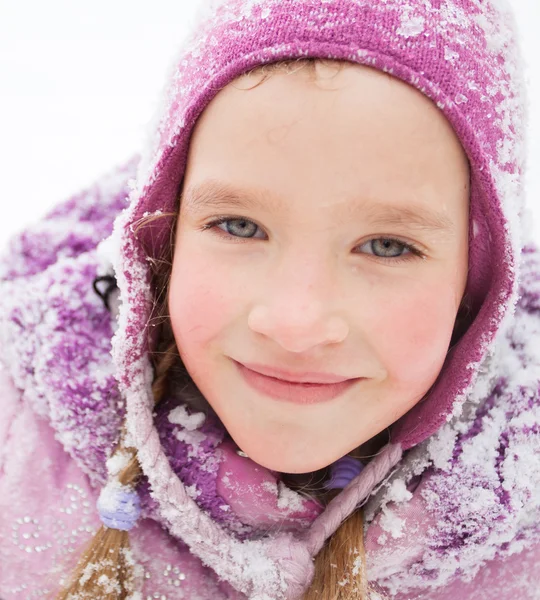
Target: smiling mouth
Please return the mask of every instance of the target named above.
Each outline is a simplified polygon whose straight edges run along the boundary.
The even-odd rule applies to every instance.
[[[319,384],[331,384],[340,383],[350,379],[355,379],[352,377],[348,377],[331,373],[319,372],[309,372],[299,373],[291,372],[287,370],[265,365],[252,363],[240,363],[245,367],[262,375],[283,381],[294,383]]]
[[[329,401],[342,395],[342,394],[364,378],[360,378],[350,379],[336,383],[324,383],[292,382],[265,375],[248,368],[242,364],[234,361],[240,373],[244,380],[250,387],[272,399],[305,405],[314,404]]]

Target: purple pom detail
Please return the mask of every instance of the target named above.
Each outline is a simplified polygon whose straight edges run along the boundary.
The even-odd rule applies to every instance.
[[[141,512],[141,505],[138,493],[134,491],[125,491],[118,489],[109,490],[105,487],[97,503],[98,512],[103,523],[109,528],[128,531],[136,524]]]
[[[323,485],[327,490],[336,489],[341,489],[347,486],[354,478],[360,474],[364,467],[364,465],[360,461],[349,456],[345,456],[332,464],[331,469],[331,478]]]

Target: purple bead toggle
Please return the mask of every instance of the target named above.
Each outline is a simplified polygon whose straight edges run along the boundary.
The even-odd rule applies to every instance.
[[[128,531],[134,526],[140,516],[141,510],[140,498],[136,491],[125,491],[120,488],[109,490],[105,487],[98,501],[97,506],[101,520],[109,528]]]
[[[331,477],[323,486],[328,490],[345,488],[354,478],[360,474],[364,467],[364,465],[359,460],[349,456],[344,456],[331,465]]]

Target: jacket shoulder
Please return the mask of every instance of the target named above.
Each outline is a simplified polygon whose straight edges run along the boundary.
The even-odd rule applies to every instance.
[[[0,259],[0,281],[12,280],[33,275],[43,271],[62,257],[75,257],[96,247],[100,242],[111,234],[116,216],[127,206],[131,180],[135,177],[139,158],[135,156],[123,164],[114,168],[97,180],[93,185],[77,193],[57,205],[40,220],[12,237],[2,252]]]

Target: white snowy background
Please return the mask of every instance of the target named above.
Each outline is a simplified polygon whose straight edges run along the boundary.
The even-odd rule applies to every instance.
[[[41,216],[55,204],[92,183],[99,176],[139,151],[145,139],[148,123],[154,114],[170,63],[197,10],[200,0],[93,0],[87,3],[68,0],[0,0],[0,179],[1,185],[0,250],[10,235]],[[530,145],[528,185],[528,201],[533,209],[540,242],[540,67],[538,63],[540,8],[538,0],[510,0],[515,7],[523,40],[531,102]]]

